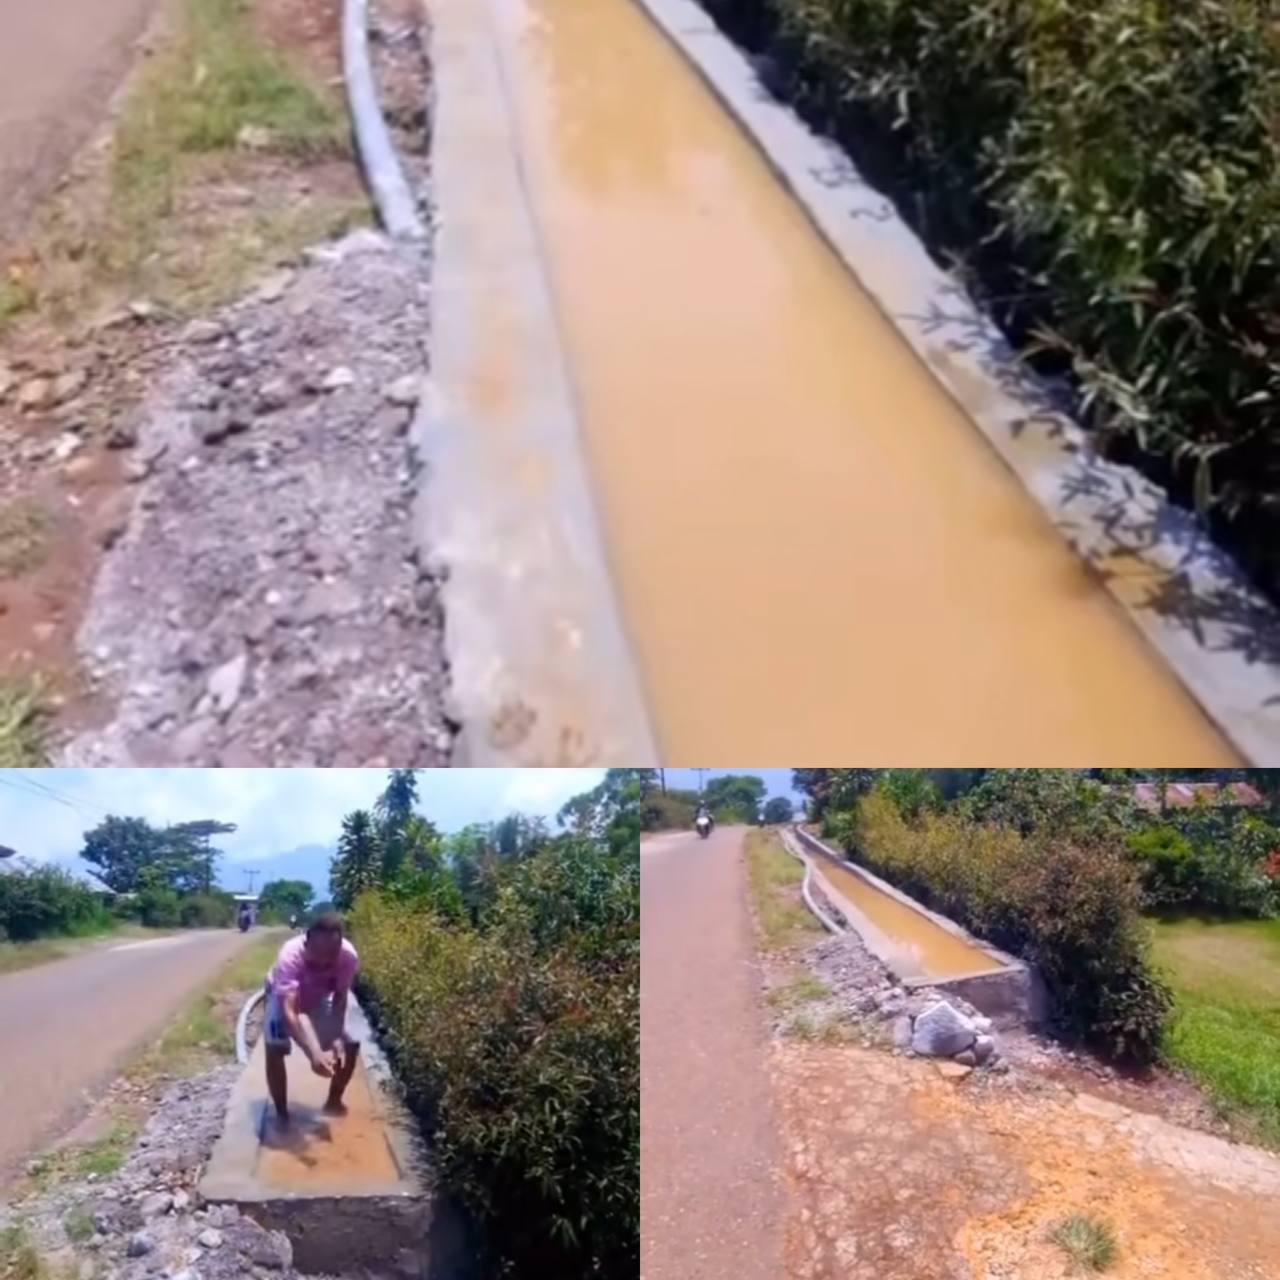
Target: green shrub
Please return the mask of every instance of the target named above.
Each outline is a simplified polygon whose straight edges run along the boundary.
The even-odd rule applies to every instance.
[[[1278,907],[1275,883],[1266,871],[1268,856],[1280,843],[1280,833],[1270,821],[1241,809],[1199,804],[1188,810],[1170,810],[1156,824],[1130,835],[1127,846],[1141,869],[1149,899],[1158,909],[1180,911],[1197,911],[1212,915],[1265,917],[1274,914]]]
[[[1280,594],[1280,443],[1275,418],[1280,372],[1275,353],[1280,296],[1280,54],[1270,0],[871,0],[707,0],[714,14],[738,37],[776,62],[775,89],[851,153],[868,179],[889,193],[938,257],[952,261],[1010,334],[1050,372],[1071,374],[1078,418],[1113,456],[1137,463],[1185,504],[1204,512],[1270,594]]]
[[[61,868],[49,865],[0,871],[0,935],[16,941],[28,941],[42,936],[88,933],[107,928],[110,923],[109,913],[94,893]]]
[[[634,1274],[638,1266],[639,1014],[638,858],[611,856],[600,841],[564,836],[533,855],[494,864],[495,886],[474,926],[378,891],[361,894],[349,916],[350,931],[362,957],[361,993],[378,1022],[411,1104],[432,1137],[446,1184],[486,1225],[495,1273],[570,1277]]]
[[[1144,1061],[1156,1058],[1171,1004],[1169,992],[1152,970],[1141,912],[1143,897],[1136,869],[1123,850],[1042,829],[1026,836],[1008,827],[978,823],[958,813],[926,813],[917,822],[906,821],[885,791],[875,790],[858,804],[853,846],[864,864],[989,940],[1037,966],[1051,995],[1053,1019],[1064,1034],[1084,1038],[1118,1057]]]
[[[177,927],[181,922],[181,901],[178,894],[170,888],[152,886],[142,890],[137,897],[136,904],[139,918],[144,925],[155,927]]]
[[[178,909],[179,923],[186,927],[226,927],[231,925],[235,916],[235,903],[230,893],[212,892],[208,894],[193,894],[182,897]]]
[[[923,769],[889,769],[884,772],[877,784],[892,801],[904,817],[915,818],[925,812],[939,810],[943,804],[942,795],[937,786]]]

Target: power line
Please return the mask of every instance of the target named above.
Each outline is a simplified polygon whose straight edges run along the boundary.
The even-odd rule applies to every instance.
[[[85,812],[86,808],[109,814],[110,811],[92,802],[58,791],[26,773],[18,770],[8,770],[9,775],[17,774],[17,777],[0,777],[0,782],[26,794],[51,799],[67,807]]]

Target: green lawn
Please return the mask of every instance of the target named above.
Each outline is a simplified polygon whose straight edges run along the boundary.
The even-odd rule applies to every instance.
[[[1176,994],[1177,1013],[1165,1045],[1172,1059],[1190,1071],[1228,1113],[1261,1141],[1280,1148],[1280,920],[1215,923],[1196,919],[1154,923],[1156,956]]]

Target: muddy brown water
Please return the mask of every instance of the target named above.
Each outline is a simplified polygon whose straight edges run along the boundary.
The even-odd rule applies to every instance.
[[[645,680],[664,760],[688,764],[721,746],[822,759],[864,748],[886,763],[945,757],[1008,764],[1232,763],[1233,751],[843,267],[705,85],[632,0],[486,0],[520,136],[522,170],[545,251],[622,605]]]
[[[856,873],[829,858],[820,857],[815,860],[821,876],[861,914],[883,942],[884,947],[892,957],[898,977],[940,979],[952,978],[1000,968],[999,963],[990,953],[941,927],[925,915],[888,895]],[[853,924],[865,933],[860,921]]]
[[[254,1174],[262,1188],[315,1196],[329,1191],[352,1195],[358,1187],[367,1186],[372,1195],[397,1182],[400,1173],[387,1142],[383,1118],[361,1060],[345,1094],[346,1115],[328,1116],[321,1111],[330,1082],[313,1074],[297,1050],[289,1058],[290,1126],[283,1131],[267,1116]]]

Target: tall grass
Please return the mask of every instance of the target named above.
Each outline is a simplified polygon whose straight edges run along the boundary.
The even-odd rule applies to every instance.
[[[1048,370],[1072,375],[1078,416],[1113,456],[1137,462],[1207,520],[1237,551],[1266,591],[1280,598],[1280,361],[1275,354],[1280,325],[1280,47],[1270,0],[799,0],[707,0],[712,11],[746,42],[769,52],[779,64],[778,87],[811,121],[843,143],[872,181],[887,189],[939,257],[953,261],[1012,334]]]

